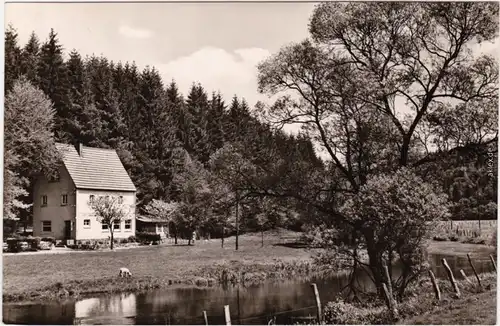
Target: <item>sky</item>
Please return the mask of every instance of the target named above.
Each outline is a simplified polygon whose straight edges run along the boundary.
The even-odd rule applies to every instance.
[[[220,91],[228,103],[234,95],[245,98],[252,108],[258,100],[267,99],[257,91],[257,64],[275,52],[285,44],[302,40],[308,36],[307,26],[315,3],[6,3],[5,8],[5,25],[12,23],[18,32],[21,45],[26,43],[33,30],[42,42],[46,40],[51,28],[55,30],[67,54],[74,48],[82,55],[103,55],[112,61],[135,61],[140,69],[147,65],[157,67],[166,84],[175,79],[182,93],[186,95],[193,82],[200,82],[208,92]]]
[[[113,61],[135,62],[140,69],[148,65],[158,69],[165,84],[176,81],[182,93],[186,96],[193,82],[201,83],[209,94],[213,91],[220,91],[227,104],[235,94],[246,99],[251,108],[260,100],[268,103],[273,102],[257,92],[257,64],[279,50],[282,46],[308,38],[308,24],[315,5],[311,2],[251,3],[170,3],[6,3],[5,8],[5,25],[11,23],[17,29],[21,46],[26,43],[33,30],[43,43],[53,27],[67,54],[74,48],[82,55],[102,55]],[[472,48],[474,55],[485,53],[498,55],[498,39],[493,43],[488,42]],[[401,109],[401,115],[409,113],[408,108],[400,97],[396,106]],[[285,131],[294,133],[298,131],[297,125],[285,126]]]

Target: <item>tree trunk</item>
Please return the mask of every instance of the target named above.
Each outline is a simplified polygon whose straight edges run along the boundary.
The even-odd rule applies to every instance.
[[[369,260],[369,267],[372,274],[373,278],[377,291],[379,297],[384,300],[384,293],[383,286],[385,275],[384,271],[383,266],[382,252],[376,248],[376,244],[374,240],[374,235],[369,232],[367,235],[365,232],[365,238],[367,246],[367,252]]]
[[[235,250],[238,250],[238,245],[239,227],[239,205],[240,197],[239,199],[239,194],[237,191],[236,195],[237,199],[236,204],[236,218],[235,225],[236,231],[235,246]]]
[[[114,236],[113,225],[109,225],[108,228],[109,226],[110,234],[110,238],[111,242],[110,245],[110,249],[113,250],[114,248]]]
[[[190,236],[188,239],[188,246],[191,245],[191,241],[192,239]]]
[[[177,227],[174,225],[174,233],[173,231],[174,235],[174,244],[177,245],[178,243]]]
[[[261,231],[261,247],[265,246],[264,245],[264,230],[262,226]]]

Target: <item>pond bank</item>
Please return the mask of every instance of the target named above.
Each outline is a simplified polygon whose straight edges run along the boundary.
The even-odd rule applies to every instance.
[[[182,246],[175,247],[139,248],[114,252],[89,252],[76,255],[64,255],[64,259],[59,255],[4,256],[4,287],[3,298],[4,302],[59,300],[102,293],[134,292],[178,286],[207,287],[223,284],[257,284],[269,280],[284,280],[297,277],[312,277],[325,272],[319,269],[311,263],[311,257],[314,251],[303,249],[285,247],[274,244],[260,245],[260,237],[247,237],[242,239],[241,250],[237,252],[232,248],[220,248],[219,243],[211,243],[201,246],[186,247]],[[441,242],[432,242],[429,247],[429,254],[464,255],[471,251],[472,256],[479,255],[484,256],[494,252],[495,248],[488,246]],[[128,266],[134,275],[130,278],[117,278],[118,268]]]
[[[222,285],[234,285],[238,284],[244,286],[259,284],[268,280],[286,280],[296,277],[309,278],[324,274],[321,270],[317,268],[309,261],[291,261],[285,262],[281,261],[270,264],[247,264],[234,262],[209,266],[192,273],[195,275],[185,275],[184,277],[166,280],[152,277],[133,277],[127,278],[113,277],[90,280],[73,280],[65,283],[59,282],[37,290],[18,293],[3,293],[3,303],[24,301],[37,302],[49,300],[57,300],[61,301],[71,298],[87,297],[98,294],[107,293],[135,292],[172,287],[210,287]]]
[[[388,313],[385,303],[376,298],[370,298],[353,304],[340,301],[327,303],[324,309],[325,313],[325,324],[388,324],[413,325],[417,324],[440,325],[476,324],[485,325],[495,325],[496,313],[496,274],[490,273],[480,274],[483,290],[478,288],[477,283],[471,284],[464,280],[457,280],[461,295],[457,297],[449,281],[444,279],[438,282],[441,292],[441,300],[437,301],[429,278],[424,277],[421,281],[407,289],[403,301],[398,304],[397,308],[399,316],[397,320],[392,320]]]

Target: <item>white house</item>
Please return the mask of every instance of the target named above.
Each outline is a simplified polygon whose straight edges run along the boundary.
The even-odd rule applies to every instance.
[[[53,237],[58,240],[89,240],[108,239],[109,231],[106,225],[99,223],[88,203],[98,196],[117,196],[121,202],[129,208],[129,217],[114,226],[114,239],[127,238],[135,233],[136,228],[135,221],[136,189],[115,150],[88,147],[80,144],[77,148],[67,144],[57,143],[57,148],[63,156],[63,164],[60,168],[57,179],[49,180],[43,176],[35,182],[33,209],[33,236],[48,237]]]

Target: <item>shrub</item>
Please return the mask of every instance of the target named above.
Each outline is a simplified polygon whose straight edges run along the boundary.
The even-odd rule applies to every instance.
[[[138,242],[137,238],[135,238],[137,237],[133,235],[129,237],[128,240],[131,244],[132,243]]]
[[[50,242],[53,244],[56,244],[56,239],[53,237],[43,237],[42,236],[41,241]]]
[[[326,305],[324,309],[324,320],[326,324],[339,324],[343,325],[352,324],[372,324],[368,321],[362,321],[363,317],[360,313],[361,309],[351,304],[346,302],[342,298],[337,298],[335,301],[329,302]]]
[[[359,324],[392,324],[392,322],[389,311],[384,307],[386,306],[379,305],[371,307],[360,307],[347,302],[340,298],[338,298],[334,301],[326,304],[323,315],[326,324],[342,324],[346,325]]]
[[[120,244],[126,244],[130,241],[126,238],[120,240]]]
[[[31,249],[40,249],[41,238],[39,237],[28,237],[28,241]]]

